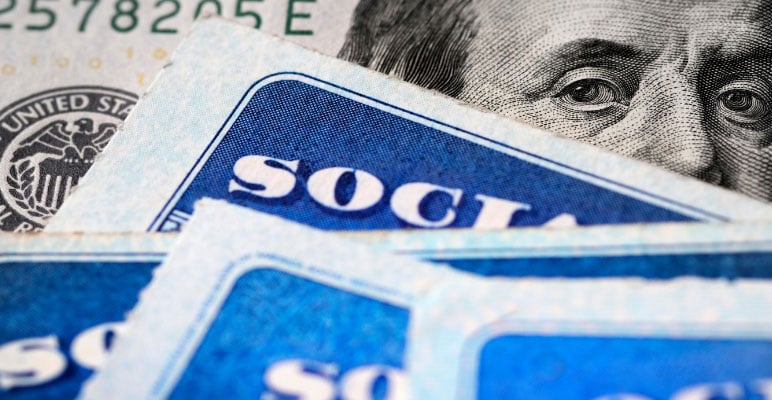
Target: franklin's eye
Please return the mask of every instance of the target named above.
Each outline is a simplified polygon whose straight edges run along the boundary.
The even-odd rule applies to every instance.
[[[725,87],[721,92],[718,97],[717,105],[719,114],[729,121],[738,124],[752,124],[762,121],[770,112],[770,99],[765,93],[755,90],[751,87],[744,88],[732,87]]]
[[[765,81],[758,79],[738,79],[723,86],[717,93],[715,100],[716,113],[720,121],[729,126],[732,136],[745,141],[755,147],[768,147],[772,142],[772,92],[769,86]]]
[[[571,71],[558,82],[556,92],[553,96],[560,105],[573,111],[587,112],[600,111],[616,106],[629,106],[629,100],[623,85],[616,82],[622,82],[611,73],[597,68],[584,68],[577,70]]]

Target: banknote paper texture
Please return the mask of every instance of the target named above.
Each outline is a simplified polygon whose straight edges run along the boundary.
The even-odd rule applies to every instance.
[[[496,231],[442,230],[411,230],[376,232],[340,232],[341,235],[393,253],[446,264],[456,269],[479,275],[509,277],[559,277],[574,278],[641,277],[651,279],[668,279],[686,276],[732,279],[772,279],[772,227],[768,224],[639,224],[628,225],[589,227],[577,229],[523,229]]]
[[[182,398],[199,397],[222,398],[285,398],[310,396],[333,398],[338,394],[346,398],[405,398],[407,391],[403,357],[410,308],[417,298],[445,275],[454,273],[448,269],[403,257],[374,253],[366,246],[223,202],[201,201],[190,225],[161,267],[130,318],[131,333],[118,343],[103,372],[82,392],[83,398]]]
[[[77,0],[73,1],[7,0],[0,3],[0,76],[4,88],[0,96],[0,107],[36,93],[69,86],[102,86],[140,95],[165,63],[182,37],[187,33],[195,18],[202,15],[218,14],[233,21],[300,43],[328,54],[336,54],[342,45],[356,0],[286,0],[274,1],[240,0]]]
[[[277,1],[247,0],[2,0],[0,4],[0,179],[0,230],[11,231],[40,230],[92,164],[95,157],[109,141],[116,127],[124,119],[155,76],[169,60],[169,56],[198,15],[219,14],[236,22],[295,41],[328,54],[336,54],[342,45],[355,0],[285,0]]]
[[[203,20],[179,49],[172,64],[165,69],[101,159],[51,223],[50,230],[102,231],[177,230],[188,219],[194,202],[201,197],[219,198],[325,229],[347,230],[457,227],[494,228],[563,224],[589,225],[642,222],[756,220],[768,218],[769,208],[748,198],[640,163],[491,114],[464,107],[452,100],[219,19]],[[261,54],[259,60],[243,54]]]
[[[772,170],[769,146],[772,96],[767,73],[770,61],[764,47],[771,37],[772,6],[763,0],[701,2],[656,0],[631,4],[623,0],[478,1],[466,0],[274,0],[268,1],[246,0],[75,0],[71,1],[6,0],[0,4],[0,80],[4,89],[0,96],[0,134],[8,144],[0,148],[3,159],[10,158],[20,142],[45,130],[49,123],[66,122],[59,134],[68,137],[96,134],[100,123],[114,124],[122,119],[162,65],[196,16],[212,13],[405,80],[528,123],[764,200],[772,198]],[[0,173],[33,189],[35,196],[11,196],[12,183],[0,181],[3,191],[0,230],[39,230],[61,203],[73,170],[38,179],[34,160],[19,171],[6,161],[0,167]],[[108,105],[51,103],[55,98],[95,88],[112,97]],[[75,160],[85,172],[91,156],[65,157],[59,143],[41,152],[50,158]]]
[[[772,3],[766,0],[734,1],[649,0],[645,1],[607,0],[487,0],[433,0],[371,1],[360,1],[352,20],[352,26],[340,55],[344,58],[405,79],[486,108],[595,145],[766,200],[772,199],[772,103],[768,44],[772,35]]]
[[[0,399],[75,398],[86,379],[102,366],[116,338],[124,332],[123,318],[134,306],[143,287],[150,282],[153,270],[162,260],[175,235],[14,235],[0,235],[0,325]]]
[[[772,322],[767,311],[771,304],[770,283],[711,281],[682,279],[655,284],[632,280],[561,280],[477,281],[468,279],[448,281],[428,295],[414,308],[408,343],[408,367],[415,399],[501,399],[505,398],[674,400],[730,398],[741,399],[770,399],[772,381]]]

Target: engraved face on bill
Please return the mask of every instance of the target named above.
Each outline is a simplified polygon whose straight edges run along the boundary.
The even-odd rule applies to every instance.
[[[772,3],[764,0],[733,1],[653,0],[638,1],[616,0],[500,0],[404,1],[392,2],[361,0],[340,57],[433,89],[538,126],[764,200],[772,200],[772,86],[770,42],[772,38]]]

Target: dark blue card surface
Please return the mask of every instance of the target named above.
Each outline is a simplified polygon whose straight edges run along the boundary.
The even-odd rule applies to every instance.
[[[597,255],[590,254],[573,256],[533,257],[441,258],[432,261],[445,263],[457,269],[479,275],[513,277],[557,277],[580,278],[632,277],[641,277],[649,279],[667,279],[686,276],[695,276],[705,278],[718,278],[735,279],[739,278],[762,279],[772,279],[772,251],[749,251],[742,252],[671,254]]]
[[[110,349],[115,335],[113,323],[120,323],[137,302],[139,293],[150,281],[153,269],[160,263],[160,254],[157,262],[133,262],[104,260],[99,262],[79,261],[17,261],[0,263],[0,376],[5,388],[0,390],[0,398],[17,399],[59,399],[74,398],[87,378],[92,375],[95,362]]]
[[[385,398],[391,392],[404,389],[403,355],[409,314],[408,310],[273,269],[257,269],[245,273],[239,278],[173,390],[170,397],[176,399],[199,398],[243,398],[298,399],[313,395],[323,399],[326,393],[333,398]]]
[[[583,400],[603,398],[607,400],[728,399],[768,399],[769,389],[763,389],[762,381],[772,382],[772,341],[766,340],[679,338],[592,337],[572,336],[525,336],[507,335],[491,339],[484,346],[480,354],[477,399],[542,399]]]

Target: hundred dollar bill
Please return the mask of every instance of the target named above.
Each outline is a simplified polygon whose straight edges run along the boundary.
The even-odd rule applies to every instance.
[[[175,235],[168,235],[19,235],[2,234],[0,238],[0,359],[0,399],[75,398],[83,383],[93,372],[101,367],[115,340],[124,330],[123,322],[126,313],[133,308],[143,287],[150,282],[153,270],[161,262]]]
[[[655,283],[632,280],[518,280],[488,281],[467,279],[447,281],[417,303],[413,310],[408,343],[408,362],[414,399],[480,399],[653,400],[772,399],[772,320],[768,311],[772,301],[769,283],[741,281],[737,283],[698,280],[691,278]]]
[[[11,231],[40,230],[87,171],[153,78],[169,60],[169,56],[198,15],[219,14],[251,27],[290,39],[328,54],[336,54],[341,47],[356,0],[10,0],[0,0],[0,146],[0,230]]]
[[[178,49],[172,63],[166,67],[98,163],[51,222],[51,231],[164,231],[180,229],[192,211],[193,203],[202,196],[222,199],[324,229],[351,230],[458,227],[503,228],[510,226],[573,225],[676,221],[768,220],[771,207],[742,196],[507,119],[463,106],[453,100],[220,19],[209,19],[200,23]]]
[[[75,0],[71,1],[7,0],[0,2],[0,118],[1,136],[8,144],[0,148],[0,157],[7,160],[20,147],[39,156],[0,164],[0,173],[17,183],[0,181],[3,206],[0,216],[0,230],[40,229],[85,171],[109,138],[104,128],[119,122],[161,66],[194,17],[211,12],[356,63],[561,134],[765,200],[772,199],[771,153],[772,90],[767,76],[772,58],[766,56],[766,44],[772,36],[772,4],[764,0],[681,1],[573,0],[398,0]],[[27,146],[49,127],[55,127],[61,140],[34,149]],[[88,154],[64,155],[67,145],[78,147],[94,141]],[[103,105],[70,96],[106,96]],[[33,195],[10,195],[18,187],[32,188]]]
[[[337,398],[406,398],[408,387],[403,358],[411,306],[430,287],[453,271],[403,257],[373,253],[369,247],[274,217],[218,201],[200,201],[190,223],[158,271],[129,320],[130,333],[121,339],[99,375],[88,383],[81,394],[83,398],[141,399],[162,398]]]
[[[768,224],[639,224],[630,225],[588,227],[576,229],[522,229],[498,231],[440,230],[412,230],[377,232],[340,232],[343,236],[398,254],[446,264],[456,269],[479,275],[510,277],[565,277],[569,278],[642,277],[650,279],[668,279],[683,276],[694,276],[708,278],[727,278],[772,279],[772,227]]]
[[[0,169],[20,186],[31,187],[36,196],[11,196],[11,183],[0,183],[4,204],[1,230],[39,230],[90,165],[92,154],[63,155],[68,143],[85,143],[73,138],[87,134],[100,139],[91,148],[98,153],[105,145],[103,124],[117,124],[128,112],[136,97],[167,60],[167,56],[195,16],[212,12],[322,51],[541,127],[762,199],[772,199],[770,108],[772,97],[766,74],[771,58],[762,55],[771,35],[772,5],[763,0],[698,2],[657,0],[632,4],[625,0],[552,0],[546,1],[448,0],[199,0],[75,0],[71,1],[7,0],[0,4],[0,80],[4,89],[0,96],[0,120],[9,124],[0,133],[8,144],[0,149],[0,156],[7,158],[27,140],[34,140],[51,123],[64,122],[58,129],[63,140],[33,150],[40,154],[20,170],[42,171],[36,174],[10,171],[10,162]],[[107,105],[66,99],[73,94],[91,95],[96,86]],[[733,38],[731,50],[716,52],[710,50],[724,45],[727,34]],[[66,158],[68,167],[51,168]],[[694,15],[707,18],[696,24]],[[43,160],[51,165],[37,166]]]

